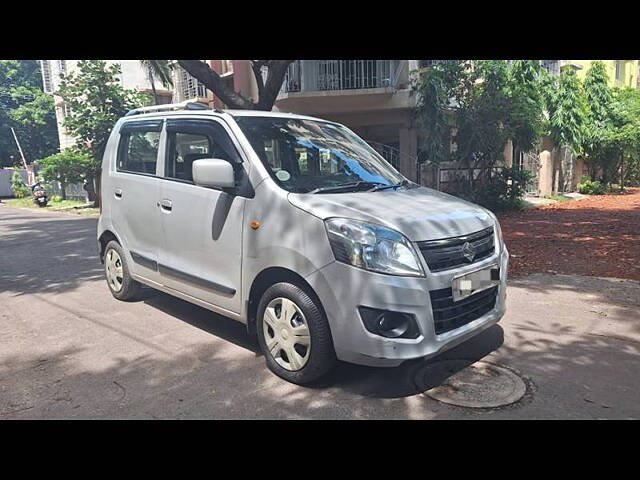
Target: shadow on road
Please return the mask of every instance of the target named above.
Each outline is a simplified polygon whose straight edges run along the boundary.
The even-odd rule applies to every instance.
[[[408,361],[397,367],[391,368],[375,368],[339,362],[335,369],[319,381],[305,387],[310,391],[331,388],[343,389],[355,394],[375,398],[398,398],[414,395],[435,386],[416,384],[415,373],[431,360],[420,360]],[[262,356],[255,335],[249,335],[244,325],[236,321],[159,291],[145,288],[141,299],[145,304],[216,337],[232,343],[252,352],[258,357]],[[464,366],[474,363],[500,347],[503,341],[503,330],[499,325],[495,325],[469,341],[438,356],[436,360],[453,359],[461,359],[468,360]]]
[[[96,218],[76,218],[61,214],[39,213],[28,215],[8,207],[0,207],[0,292],[11,292],[17,295],[33,293],[61,293],[78,288],[82,283],[103,278],[103,269],[98,257],[96,235]]]

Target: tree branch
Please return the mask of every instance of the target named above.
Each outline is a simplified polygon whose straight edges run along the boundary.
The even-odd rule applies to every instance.
[[[272,109],[283,82],[288,67],[294,60],[272,60],[267,62],[268,69],[268,73],[266,81],[264,85],[263,91],[260,95],[256,109],[269,111]]]
[[[178,60],[179,65],[191,75],[203,83],[205,87],[211,91],[226,105],[231,108],[244,109],[254,109],[258,107],[253,101],[242,94],[235,91],[227,85],[223,79],[205,63],[199,60]]]
[[[258,89],[258,98],[262,97],[264,90],[264,82],[262,74],[262,68],[267,62],[256,60],[251,60],[251,65],[256,82]]]

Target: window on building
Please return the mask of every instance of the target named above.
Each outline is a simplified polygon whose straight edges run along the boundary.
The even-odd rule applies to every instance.
[[[61,76],[67,73],[66,64],[66,60],[57,60],[57,63],[58,71]]]
[[[234,70],[233,67],[233,61],[231,60],[221,60],[221,65],[222,71],[219,73],[224,74],[232,74]]]
[[[196,98],[207,98],[207,91],[205,86],[177,64],[173,68],[174,76],[175,91],[178,102]]]
[[[53,84],[51,74],[51,65],[49,60],[40,60],[42,77],[43,81],[43,88],[44,92],[49,94],[53,93]]]
[[[616,81],[619,81],[621,78],[621,62],[620,60],[616,60],[615,63],[615,77]]]

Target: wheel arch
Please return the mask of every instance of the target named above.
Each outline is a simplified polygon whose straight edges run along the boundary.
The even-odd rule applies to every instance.
[[[325,314],[323,306],[318,296],[308,282],[300,275],[292,270],[282,267],[269,267],[261,271],[254,279],[251,286],[247,303],[247,331],[252,334],[256,333],[256,325],[258,305],[263,294],[271,285],[282,282],[292,283],[300,288],[316,302],[323,314]]]
[[[104,263],[104,255],[106,246],[110,241],[114,240],[122,246],[121,242],[117,235],[110,230],[106,230],[101,233],[98,239],[99,245],[99,256],[101,263]]]

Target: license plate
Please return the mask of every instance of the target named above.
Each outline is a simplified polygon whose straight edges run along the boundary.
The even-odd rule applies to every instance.
[[[499,284],[500,280],[500,269],[496,266],[492,266],[487,268],[456,277],[452,280],[453,301],[456,302],[474,294],[492,287]]]

